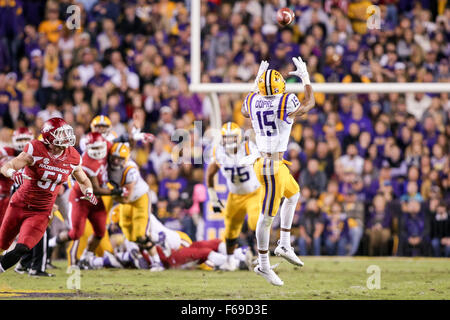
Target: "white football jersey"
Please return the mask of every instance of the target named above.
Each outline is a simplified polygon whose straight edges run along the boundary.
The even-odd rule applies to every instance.
[[[286,151],[293,123],[293,119],[288,118],[288,115],[297,110],[300,106],[300,102],[295,93],[287,93],[270,96],[263,96],[258,93],[250,93],[244,101],[244,107],[250,116],[252,125],[255,132],[257,146],[259,151],[269,153],[282,152]]]
[[[256,147],[251,141],[245,143],[241,143],[238,147],[237,154],[231,154],[227,153],[222,145],[215,147],[213,151],[213,160],[219,165],[221,173],[226,179],[228,190],[234,194],[246,194],[254,192],[255,190],[259,188],[260,184],[256,176],[252,165],[244,166],[239,165],[240,160],[251,153],[257,152]]]
[[[183,247],[188,247],[190,244],[186,242],[182,239],[180,235],[177,231],[170,229],[163,225],[161,221],[160,221],[150,212],[150,234],[152,242],[160,244],[162,246],[168,246],[164,249],[177,250]]]
[[[129,160],[124,167],[119,169],[115,169],[108,165],[108,179],[113,182],[120,186],[134,182],[135,184],[132,192],[130,196],[130,201],[133,202],[141,197],[149,191],[149,186],[141,176],[137,165],[133,160]]]

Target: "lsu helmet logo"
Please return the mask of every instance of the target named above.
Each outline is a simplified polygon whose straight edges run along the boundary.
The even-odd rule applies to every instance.
[[[281,73],[274,69],[270,69],[265,71],[258,80],[258,87],[260,95],[268,95],[283,94],[285,91],[285,81]]]

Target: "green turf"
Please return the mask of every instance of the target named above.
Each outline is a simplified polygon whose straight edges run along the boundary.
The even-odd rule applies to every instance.
[[[67,290],[67,278],[65,261],[56,261],[59,270],[49,270],[57,275],[52,278],[31,278],[27,275],[20,275],[11,270],[0,275],[0,299],[149,299],[154,300],[171,299],[280,299],[284,300],[291,299],[450,299],[450,259],[439,258],[390,258],[304,257],[305,266],[301,268],[295,267],[282,259],[271,257],[271,263],[281,262],[276,270],[285,284],[281,287],[274,287],[252,271],[223,272],[219,271],[185,270],[172,270],[155,273],[146,270],[110,269],[81,271],[81,290]],[[381,269],[380,289],[368,289],[366,283],[370,275],[366,272],[369,265],[376,265]]]

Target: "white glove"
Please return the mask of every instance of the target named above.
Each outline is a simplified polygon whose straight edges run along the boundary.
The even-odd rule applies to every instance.
[[[208,188],[208,193],[209,199],[213,208],[213,211],[216,213],[221,213],[224,208],[224,206],[221,201],[218,197],[216,192],[212,187]]]
[[[254,82],[254,85],[252,91],[257,91],[258,89],[258,81],[259,79],[266,70],[267,72],[268,66],[269,68],[269,64],[267,61],[263,60],[260,65],[256,78]]]
[[[301,57],[299,56],[298,58],[294,57],[292,59],[297,70],[289,72],[290,75],[294,75],[298,77],[302,80],[304,86],[310,84],[309,74],[307,70],[306,64],[302,61]]]

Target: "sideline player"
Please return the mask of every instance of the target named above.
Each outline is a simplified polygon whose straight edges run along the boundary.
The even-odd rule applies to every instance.
[[[102,198],[95,204],[80,200],[83,196],[79,183],[75,183],[69,194],[69,219],[72,229],[63,231],[50,240],[50,247],[62,244],[70,240],[75,241],[79,239],[85,231],[86,220],[89,220],[93,229],[93,235],[89,240],[85,251],[80,261],[81,267],[89,258],[94,256],[94,253],[105,233],[106,229],[107,212],[104,205]],[[93,187],[94,194],[98,196],[113,195],[121,195],[125,194],[124,189],[116,188],[111,190],[107,186],[107,140],[98,132],[91,132],[86,135],[86,151],[82,156],[82,168],[90,180]]]
[[[12,137],[12,147],[0,147],[0,166],[4,164],[8,161],[22,152],[24,148],[27,143],[34,139],[34,135],[28,128],[22,127],[14,130]],[[4,176],[0,174],[0,226],[1,224],[9,202],[11,193],[11,189],[14,183],[11,179]]]
[[[1,257],[0,264],[0,272],[3,272],[17,263],[23,255],[29,252],[39,241],[45,233],[51,214],[53,206],[61,185],[72,175],[78,182],[84,195],[81,199],[96,204],[98,200],[93,193],[92,185],[89,179],[81,168],[81,156],[74,147],[76,139],[72,127],[61,118],[52,118],[45,122],[41,130],[43,141],[33,140],[26,145],[23,152],[2,166],[0,170],[3,175],[12,179],[16,184],[21,185],[12,197],[5,214],[4,220],[0,229],[0,249],[4,250],[8,249],[18,234],[18,239],[14,248]]]
[[[280,213],[281,226],[280,239],[274,252],[277,256],[281,256],[294,265],[303,266],[303,262],[296,256],[290,244],[290,231],[295,210],[300,194],[299,186],[289,171],[282,157],[287,148],[292,126],[296,117],[306,114],[315,104],[313,93],[306,65],[300,58],[292,58],[297,70],[288,73],[297,76],[302,80],[305,90],[305,98],[301,103],[294,93],[285,93],[285,81],[280,73],[276,70],[268,69],[269,63],[262,60],[256,81],[258,92],[251,92],[244,101],[241,111],[244,116],[251,119],[252,126],[255,132],[257,147],[261,155],[249,156],[241,163],[254,162],[254,169],[263,189],[261,193],[262,205],[262,210],[257,223],[256,234],[258,253],[258,265],[253,269],[257,274],[261,275],[271,284],[280,286],[284,284],[270,265],[268,252],[271,226],[274,218],[278,211],[282,198],[285,197]]]
[[[252,165],[243,166],[239,165],[239,160],[257,151],[253,143],[249,141],[242,143],[242,135],[241,128],[236,124],[232,122],[227,122],[222,127],[221,131],[222,139],[222,143],[213,149],[213,160],[208,166],[206,174],[208,193],[214,212],[218,213],[224,209],[225,236],[225,240],[227,251],[227,262],[222,265],[221,269],[227,271],[232,271],[236,270],[238,266],[233,254],[245,219],[246,214],[248,214],[248,225],[251,230],[255,230],[259,214],[261,210],[260,194],[261,186],[254,172]],[[227,187],[229,191],[227,200],[224,208],[214,189],[214,177],[219,170],[226,179]]]
[[[137,165],[134,161],[130,160],[130,149],[126,143],[115,142],[110,149],[108,159],[108,179],[110,183],[119,188],[124,188],[128,191],[126,195],[117,196],[113,199],[120,203],[119,209],[120,213],[119,225],[126,238],[130,241],[143,245],[147,242],[150,236],[150,227],[151,199],[149,186],[141,176]]]

